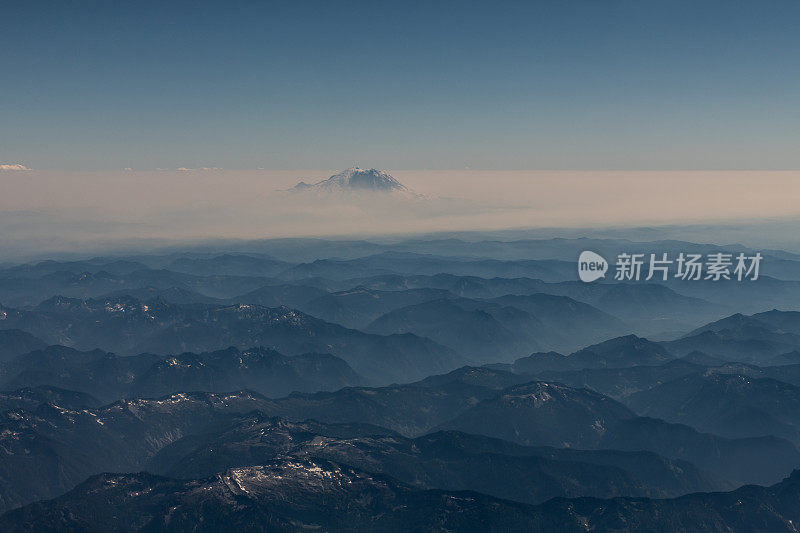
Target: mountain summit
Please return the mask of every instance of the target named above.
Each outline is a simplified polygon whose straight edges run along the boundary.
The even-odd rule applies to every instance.
[[[291,191],[346,192],[376,192],[413,194],[409,189],[387,173],[379,170],[373,169],[366,170],[361,168],[353,167],[313,184],[309,184],[302,181],[289,190]]]

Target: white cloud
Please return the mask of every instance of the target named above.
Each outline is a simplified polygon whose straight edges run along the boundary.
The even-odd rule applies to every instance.
[[[189,168],[185,167],[180,167],[175,170],[184,172],[189,171],[216,171],[223,170],[222,168],[214,167]]]
[[[24,165],[20,164],[0,164],[0,171],[22,171],[31,170],[30,168]]]

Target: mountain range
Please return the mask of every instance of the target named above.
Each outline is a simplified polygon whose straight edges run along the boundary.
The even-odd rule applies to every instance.
[[[618,283],[611,276],[591,284],[578,281],[575,261],[582,250],[593,250],[610,259],[620,252],[752,253],[745,247],[647,239],[648,229],[641,229],[642,242],[622,239],[542,239],[516,232],[360,239],[276,239],[162,247],[147,253],[81,259],[78,252],[55,259],[0,267],[0,530],[231,530],[674,531],[776,531],[797,529],[800,454],[800,255],[765,249],[762,279],[747,282],[658,280]],[[382,172],[352,169],[292,194],[391,203],[414,194]]]
[[[25,387],[51,386],[86,393],[105,401],[137,397],[158,397],[178,392],[191,391],[221,392],[249,389],[271,397],[281,397],[294,391],[309,392],[338,389],[361,384],[363,380],[345,361],[333,355],[309,353],[288,357],[270,349],[256,348],[241,350],[234,348],[197,354],[188,352],[175,355],[159,356],[150,354],[122,357],[100,350],[82,352],[63,346],[51,346],[19,356],[0,367],[0,390],[13,390]]]
[[[131,297],[86,300],[56,297],[42,303],[31,311],[6,309],[4,321],[8,327],[16,327],[38,336],[52,344],[62,344],[85,350],[103,346],[117,354],[128,355],[146,352],[161,354],[178,354],[188,351],[199,352],[223,349],[232,346],[243,350],[255,346],[265,346],[289,355],[308,353],[331,353],[342,358],[365,378],[377,382],[408,381],[457,367],[466,361],[455,352],[428,339],[409,334],[384,336],[366,333],[323,321],[287,307],[271,308],[248,304],[228,305],[179,305],[156,299],[145,303]]]

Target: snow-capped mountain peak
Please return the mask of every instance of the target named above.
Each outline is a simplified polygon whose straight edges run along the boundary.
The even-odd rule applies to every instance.
[[[412,194],[408,188],[386,172],[374,169],[363,169],[356,167],[352,167],[321,181],[311,184],[306,183],[302,181],[290,190],[297,191],[342,192],[375,192]]]

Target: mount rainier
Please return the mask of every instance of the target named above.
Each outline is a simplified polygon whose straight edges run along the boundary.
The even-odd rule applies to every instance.
[[[312,184],[301,181],[289,190],[293,192],[345,193],[360,192],[371,192],[388,193],[411,197],[418,197],[415,193],[386,172],[374,169],[369,170],[353,167],[345,170],[328,178]]]

